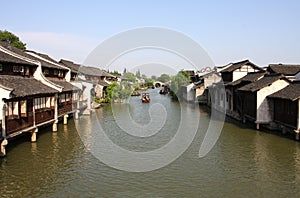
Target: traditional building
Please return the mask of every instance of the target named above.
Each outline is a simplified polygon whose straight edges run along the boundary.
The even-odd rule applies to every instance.
[[[300,65],[282,64],[270,64],[267,69],[268,72],[273,73],[283,74],[286,78],[292,81],[295,80],[300,80]]]
[[[242,105],[241,98],[238,92],[238,89],[246,85],[254,82],[262,78],[263,78],[266,73],[265,71],[262,71],[258,72],[253,72],[249,73],[245,76],[238,80],[225,84],[226,96],[226,114],[236,119],[241,120]]]
[[[238,80],[243,77],[247,75],[248,73],[262,71],[262,69],[254,64],[248,60],[244,60],[236,63],[231,63],[227,65],[222,67],[218,67],[217,70],[221,75],[224,83],[232,82]]]
[[[268,97],[272,106],[273,110],[273,121],[278,129],[281,129],[284,134],[287,130],[293,133],[296,133],[296,139],[299,140],[300,126],[300,82],[298,81],[294,81],[293,83],[277,92],[274,93],[269,96]]]
[[[222,79],[222,81],[218,83],[214,84],[208,89],[209,91],[209,98],[208,103],[212,105],[214,109],[215,108],[225,113],[228,108],[227,105],[233,103],[233,101],[227,102],[229,101],[228,99],[232,100],[233,93],[229,93],[231,90],[227,90],[229,94],[229,98],[225,95],[227,94],[225,88],[226,84],[236,81],[242,78],[248,74],[248,73],[262,71],[262,69],[254,64],[248,60],[244,60],[236,63],[231,63],[227,65],[220,67],[216,67],[215,70],[221,75]]]
[[[217,83],[221,81],[222,80],[220,75],[215,71],[212,71],[208,73],[205,72],[204,75],[200,76],[197,78],[198,80],[195,84],[193,88],[195,91],[195,100],[200,104],[207,104],[208,100],[208,96],[209,92],[208,91],[208,87],[214,85],[212,84]],[[206,71],[209,69],[205,70]]]
[[[273,75],[266,74],[264,77],[254,82],[244,86],[238,89],[239,93],[241,96],[241,103],[242,101],[241,110],[241,115],[245,123],[246,120],[254,121],[257,126],[259,130],[260,124],[270,124],[272,120],[272,115],[273,109],[268,100],[267,101],[267,96],[268,96],[284,88],[289,85],[289,81],[281,74],[271,74]]]

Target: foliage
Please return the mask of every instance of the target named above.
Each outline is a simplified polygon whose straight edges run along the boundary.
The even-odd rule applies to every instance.
[[[151,78],[152,79],[155,81],[157,80],[157,77],[154,75],[152,75]]]
[[[113,75],[117,75],[121,76],[121,75],[118,71],[114,70],[113,72],[108,72]]]
[[[161,76],[156,79],[159,81],[165,83],[169,81],[170,81],[171,77],[170,76],[166,74],[162,74]]]
[[[142,74],[142,78],[145,79],[148,77],[144,74]]]
[[[134,83],[136,81],[136,77],[133,73],[129,72],[128,72],[123,75],[124,77],[129,79],[130,81]]]
[[[152,78],[147,78],[146,77],[144,86],[151,87],[152,87],[154,82]]]
[[[185,85],[189,83],[190,81],[189,76],[188,78],[186,74],[184,74],[186,73],[181,71],[176,75],[171,78],[171,87],[170,85],[171,90],[171,94],[175,99],[179,95],[180,87],[183,85]]]
[[[106,91],[107,93],[105,98],[105,102],[120,102],[124,100],[129,98],[132,92],[130,85],[128,83],[124,83],[118,84],[117,82],[113,82],[107,87]]]
[[[9,32],[5,30],[4,31],[0,30],[0,41],[5,42],[17,48],[25,50],[26,48],[26,44],[20,41],[19,37],[10,32]]]
[[[137,70],[135,75],[137,78],[141,78],[141,74],[140,70]]]

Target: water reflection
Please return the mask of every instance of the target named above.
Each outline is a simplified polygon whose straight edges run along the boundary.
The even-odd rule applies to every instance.
[[[164,132],[156,134],[156,138],[140,141],[123,133],[110,121],[114,119],[109,105],[101,109],[91,116],[84,116],[77,120],[70,119],[67,126],[59,124],[57,133],[52,133],[50,128],[41,129],[36,143],[30,143],[27,138],[10,142],[8,146],[8,156],[0,161],[0,175],[1,197],[117,197],[197,197],[255,197],[300,197],[300,147],[298,142],[269,134],[255,131],[233,121],[225,123],[221,136],[214,148],[206,157],[199,159],[198,154],[199,148],[203,139],[203,132],[207,130],[210,115],[206,108],[190,108],[188,113],[197,112],[200,116],[200,128],[191,146],[181,157],[169,165],[161,169],[146,173],[132,173],[116,170],[107,166],[93,157],[83,145],[75,127],[80,122],[79,129],[84,138],[89,138],[97,126],[93,124],[93,119],[97,120],[104,127],[110,128],[108,135],[110,139],[127,148],[138,150],[159,148],[173,137],[175,132],[167,129],[172,129],[173,125],[166,121],[167,126]],[[165,107],[171,113],[173,122],[178,126],[178,117],[180,109],[177,103],[171,102],[167,97],[158,95],[166,102]],[[130,109],[132,117],[139,117],[135,109]]]

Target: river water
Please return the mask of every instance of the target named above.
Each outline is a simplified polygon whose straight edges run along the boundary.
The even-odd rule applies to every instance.
[[[203,135],[200,131],[206,130],[210,117],[209,111],[205,107],[191,106],[188,115],[196,117],[200,115],[199,129],[192,143],[183,154],[171,163],[159,169],[147,172],[130,172],[116,169],[103,163],[90,152],[89,145],[81,140],[98,130],[99,126],[94,124],[96,120],[105,131],[111,140],[125,149],[138,152],[159,149],[169,142],[175,135],[181,119],[180,104],[167,96],[159,95],[157,89],[151,91],[151,104],[142,104],[138,97],[132,97],[127,104],[106,105],[90,116],[83,116],[77,121],[70,119],[68,125],[59,124],[57,133],[51,132],[51,128],[40,129],[36,143],[29,143],[30,138],[26,136],[10,142],[7,148],[8,156],[0,161],[0,197],[222,197],[300,197],[300,144],[296,141],[263,132],[257,131],[234,121],[225,122],[220,137],[211,151],[204,158],[199,158],[199,149],[203,140]],[[125,123],[117,124],[114,115],[123,113],[128,111],[137,126],[159,130],[156,134],[148,137],[136,138],[132,135],[123,132],[127,121],[124,117]],[[161,120],[157,119],[160,115],[164,116],[168,113],[162,127]],[[159,101],[160,105],[151,110],[151,105]],[[112,149],[111,156],[115,154]],[[151,127],[149,123],[156,126]]]

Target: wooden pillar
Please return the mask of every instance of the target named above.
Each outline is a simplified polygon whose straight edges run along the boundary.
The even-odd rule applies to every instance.
[[[298,142],[300,138],[300,133],[298,132],[296,132],[296,134],[295,138]]]
[[[67,113],[65,116],[64,114],[63,123],[65,125],[67,125],[68,121],[68,117],[69,117]]]
[[[55,100],[54,115],[54,122],[52,128],[52,130],[53,132],[57,132],[58,115],[58,94],[55,94]]]
[[[31,142],[36,142],[37,138],[37,136],[38,128],[36,128],[32,131],[31,136]]]
[[[256,123],[256,129],[259,130],[260,128],[260,124],[258,123]]]
[[[6,149],[5,148],[8,143],[7,139],[3,139],[0,146],[0,157],[2,157],[6,156]]]
[[[7,107],[6,102],[5,104],[3,100],[2,116],[2,127],[1,125],[2,129],[1,134],[2,138],[6,139],[6,115]]]

